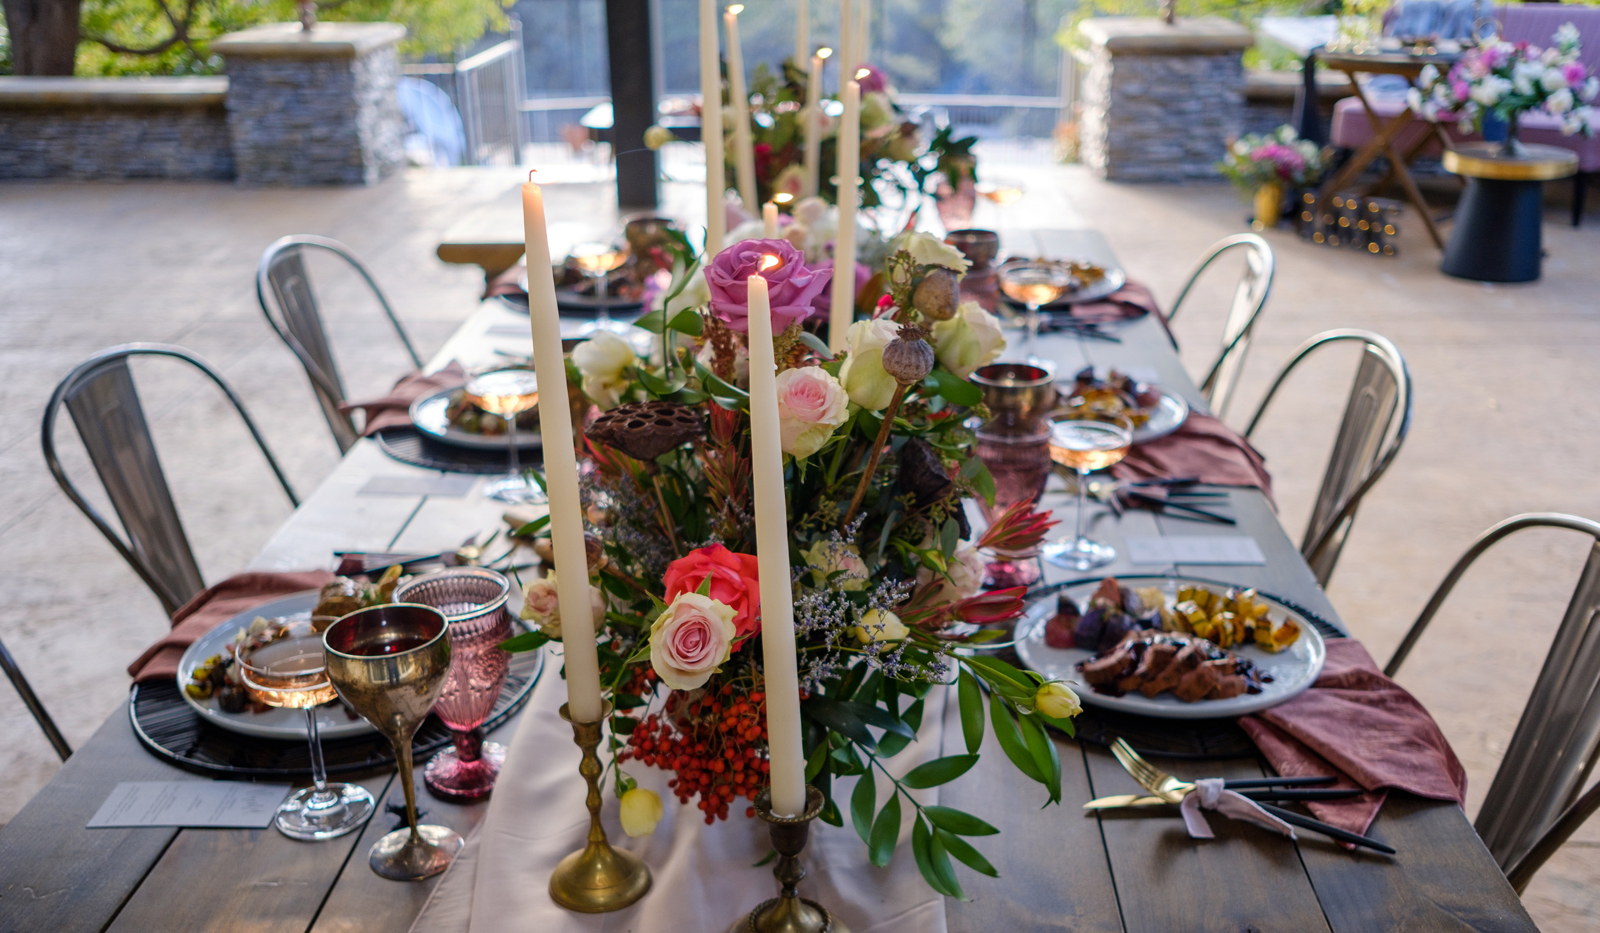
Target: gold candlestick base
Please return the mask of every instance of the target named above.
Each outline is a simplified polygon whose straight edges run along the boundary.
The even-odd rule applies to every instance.
[[[807,874],[799,859],[808,839],[810,822],[818,816],[824,804],[823,796],[816,787],[807,786],[806,812],[798,817],[782,817],[774,815],[771,809],[770,788],[758,793],[755,804],[758,815],[768,822],[773,846],[780,857],[773,871],[781,886],[780,896],[764,902],[730,928],[728,933],[849,933],[848,928],[817,902],[799,897],[795,888]]]
[[[601,795],[598,781],[602,771],[596,750],[600,741],[602,724],[612,711],[611,703],[604,701],[600,721],[587,723],[572,721],[566,703],[561,706],[559,715],[573,725],[575,740],[583,754],[580,770],[588,785],[587,803],[591,820],[586,848],[562,859],[552,874],[549,884],[550,897],[560,906],[577,912],[600,913],[624,909],[639,900],[651,887],[652,877],[644,862],[630,853],[613,849],[609,844],[600,820]]]

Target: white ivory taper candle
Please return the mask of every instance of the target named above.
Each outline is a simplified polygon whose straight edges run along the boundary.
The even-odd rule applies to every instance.
[[[579,489],[579,483],[570,406],[566,404],[568,388],[541,187],[530,182],[522,187],[532,344],[542,397],[550,403],[541,406],[540,430],[544,454],[544,469],[549,500],[549,524],[556,563],[558,597],[562,608],[563,642],[570,718],[576,722],[597,722],[602,714],[601,691]]]
[[[777,237],[779,228],[778,216],[779,212],[776,204],[770,201],[763,205],[762,209],[763,229],[763,238],[772,239]]]
[[[855,294],[856,214],[859,184],[860,116],[860,92],[858,82],[852,79],[844,82],[841,96],[844,104],[837,136],[837,224],[834,249],[834,265],[830,309],[829,348],[835,353],[846,348],[848,329],[853,319]]]
[[[819,192],[822,125],[824,115],[822,109],[822,84],[824,65],[833,52],[830,48],[821,48],[810,59],[804,120],[805,132],[804,162],[805,170],[803,196],[816,196]]]
[[[809,21],[810,17],[809,8],[809,0],[797,0],[795,51],[793,58],[793,64],[796,69],[805,67],[810,52]]]
[[[748,320],[752,470],[760,593],[772,810],[780,816],[799,816],[805,809],[806,797],[790,570],[788,533],[771,316],[767,281],[758,274],[748,278]]]
[[[855,0],[858,18],[855,38],[853,46],[857,66],[868,61],[870,57],[870,20],[872,5],[872,0]]]
[[[734,119],[734,145],[736,180],[739,195],[745,211],[752,215],[757,209],[757,188],[753,155],[753,144],[750,124],[749,97],[742,57],[742,50],[738,27],[738,14],[744,9],[742,4],[729,5],[724,14],[724,24],[726,29],[730,100]]]
[[[854,48],[855,24],[853,12],[854,6],[852,0],[840,0],[839,44],[836,51],[839,69],[839,91],[842,96],[845,83],[854,72],[858,55]]]
[[[702,137],[706,156],[707,232],[705,259],[706,263],[722,249],[725,238],[725,162],[721,107],[721,83],[719,57],[719,36],[715,10],[715,0],[700,0],[700,70],[702,97]]]

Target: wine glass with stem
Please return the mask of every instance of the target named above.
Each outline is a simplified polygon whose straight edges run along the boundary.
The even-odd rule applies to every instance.
[[[369,851],[369,863],[375,873],[392,880],[420,880],[443,872],[463,845],[462,837],[447,827],[417,823],[411,739],[440,696],[450,672],[452,652],[446,617],[436,609],[418,604],[395,603],[366,608],[340,618],[325,631],[323,641],[329,679],[340,696],[392,743],[406,807],[407,828],[386,834]]]
[[[539,484],[523,473],[520,465],[516,420],[518,415],[533,408],[539,400],[537,375],[526,369],[503,369],[483,373],[472,378],[464,388],[466,400],[488,413],[500,416],[504,420],[508,447],[509,473],[485,487],[484,496],[498,501],[512,503],[543,503],[548,499]]]
[[[597,310],[596,319],[583,325],[577,332],[581,335],[588,335],[603,330],[621,334],[626,333],[631,325],[611,319],[609,312],[608,275],[626,261],[630,252],[626,240],[620,237],[614,237],[608,240],[585,241],[574,245],[571,250],[571,256],[581,272],[594,282]]]
[[[1024,318],[1025,337],[1023,351],[1027,362],[1033,365],[1048,365],[1048,361],[1043,361],[1036,355],[1036,342],[1041,319],[1041,307],[1059,299],[1070,283],[1070,273],[1058,263],[1039,261],[1021,261],[1002,264],[998,274],[1001,289],[1008,298],[1025,306],[1026,310]]]
[[[269,706],[304,710],[314,785],[296,792],[280,805],[274,823],[282,834],[298,840],[323,840],[343,835],[363,826],[376,808],[372,794],[359,785],[327,782],[316,716],[317,708],[337,697],[326,670],[321,637],[309,620],[294,620],[274,636],[246,642],[237,655],[241,682],[250,697]]]
[[[1060,539],[1047,543],[1040,555],[1054,565],[1076,571],[1088,571],[1108,564],[1116,558],[1116,549],[1111,545],[1088,538],[1086,534],[1086,496],[1089,472],[1115,465],[1125,457],[1132,443],[1133,424],[1125,415],[1090,411],[1080,408],[1063,410],[1050,418],[1050,458],[1062,467],[1076,471],[1078,510],[1075,536],[1071,539]]]
[[[975,192],[996,206],[996,229],[1006,230],[1007,208],[1021,199],[1024,193],[1024,188],[1021,183],[1012,179],[990,179],[975,184]]]

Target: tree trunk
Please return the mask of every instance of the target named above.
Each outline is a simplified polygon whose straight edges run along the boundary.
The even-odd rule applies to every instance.
[[[2,0],[9,37],[14,74],[25,76],[71,76],[74,72],[75,51],[79,40],[80,0]]]

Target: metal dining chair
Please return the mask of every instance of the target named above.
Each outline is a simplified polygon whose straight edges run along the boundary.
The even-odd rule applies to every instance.
[[[1409,432],[1412,416],[1412,390],[1408,366],[1398,349],[1387,339],[1375,333],[1356,329],[1339,329],[1317,334],[1302,344],[1272,382],[1243,435],[1249,439],[1279,388],[1298,364],[1318,348],[1338,342],[1357,341],[1365,345],[1329,461],[1300,549],[1320,585],[1327,586],[1353,523],[1360,502],[1393,462]]]
[[[73,753],[71,747],[36,694],[14,658],[4,644],[0,641],[0,664],[18,694],[49,742],[63,762]]]
[[[1475,560],[1500,540],[1527,528],[1562,528],[1581,532],[1593,538],[1586,562],[1538,678],[1476,820],[1474,827],[1519,894],[1524,891],[1533,875],[1600,806],[1600,784],[1582,793],[1600,757],[1600,522],[1560,513],[1529,513],[1508,518],[1485,531],[1462,556],[1441,583],[1385,667],[1384,673],[1393,678],[1459,580]]]
[[[1242,370],[1251,341],[1253,328],[1269,296],[1275,269],[1275,257],[1269,244],[1256,234],[1235,234],[1213,244],[1178,294],[1168,315],[1169,324],[1176,318],[1190,292],[1207,268],[1229,251],[1240,250],[1244,253],[1244,269],[1235,291],[1223,332],[1221,351],[1201,382],[1200,388],[1213,415],[1220,419],[1225,416]]]
[[[297,357],[305,369],[341,453],[347,452],[361,436],[351,416],[339,411],[346,394],[324,325],[320,308],[304,259],[307,247],[331,253],[346,262],[368,286],[388,318],[416,369],[422,368],[422,361],[401,323],[371,274],[347,247],[334,239],[313,235],[289,235],[274,241],[263,253],[256,276],[256,288],[259,304],[270,326]]]
[[[100,351],[75,367],[57,386],[44,411],[41,442],[47,466],[66,495],[90,520],[158,598],[169,616],[205,587],[165,477],[128,363],[132,356],[170,357],[194,366],[218,386],[240,416],[293,506],[299,506],[299,499],[236,392],[207,362],[182,347],[160,344],[128,344]],[[66,407],[125,534],[126,540],[85,498],[64,471],[57,454],[54,433],[60,407]]]

